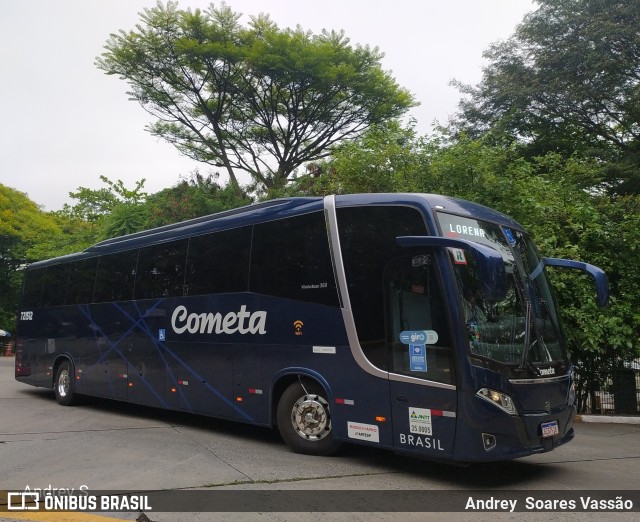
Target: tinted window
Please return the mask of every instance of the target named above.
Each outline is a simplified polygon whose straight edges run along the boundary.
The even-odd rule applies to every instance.
[[[46,270],[46,268],[40,268],[42,269],[28,270],[26,271],[23,291],[22,304],[22,308],[36,308],[42,306],[42,294],[43,282]]]
[[[92,302],[98,257],[70,263],[69,280],[66,299],[66,304],[83,304]]]
[[[177,241],[156,245],[140,249],[136,278],[135,291],[135,299],[143,299],[177,296],[183,296],[184,277],[188,240]]]
[[[384,275],[386,300],[385,304],[387,352],[387,360],[381,359],[375,360],[369,355],[370,360],[379,367],[387,368],[391,371],[424,379],[451,384],[455,382],[453,356],[450,331],[445,304],[437,277],[437,269],[431,250],[411,248],[409,255],[393,259],[386,265]],[[427,343],[409,343],[400,333],[404,331],[426,331],[435,333]]]
[[[138,254],[138,250],[133,250],[104,256],[99,259],[96,278],[94,297],[94,302],[105,302],[127,300],[131,300],[133,295],[136,265]]]
[[[195,237],[189,239],[189,249],[186,272],[185,295],[198,295],[212,293],[224,293],[243,292],[247,291],[252,227],[244,227]]]
[[[333,306],[339,306],[324,217],[322,211],[301,216],[260,224],[254,227],[253,247],[251,257],[251,271],[250,290],[254,292],[292,299],[318,303]]]
[[[373,343],[370,348],[384,350],[385,328],[383,276],[385,268],[392,259],[406,254],[406,250],[397,245],[395,237],[411,235],[426,235],[426,229],[423,218],[418,210],[410,207],[389,206],[385,207],[354,207],[337,209],[338,224],[342,251],[350,299],[360,343],[365,348],[367,343]]]
[[[69,264],[63,264],[61,265],[55,265],[47,267],[44,279],[43,292],[43,306],[60,306],[65,304],[65,300],[69,271]]]

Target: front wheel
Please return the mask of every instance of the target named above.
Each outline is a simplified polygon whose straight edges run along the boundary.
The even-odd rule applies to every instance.
[[[319,385],[311,383],[304,384],[297,382],[290,385],[283,394],[278,404],[277,415],[278,430],[286,443],[294,452],[315,455],[327,455],[336,451],[341,444],[333,436],[329,404],[325,397],[325,393]]]
[[[77,394],[75,393],[72,366],[68,360],[65,360],[58,366],[54,382],[54,391],[57,402],[62,405],[69,406],[77,402]]]

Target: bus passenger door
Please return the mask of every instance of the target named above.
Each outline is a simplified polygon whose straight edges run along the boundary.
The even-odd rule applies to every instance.
[[[446,305],[436,275],[435,259],[431,252],[425,251],[393,259],[386,267],[384,276],[386,337],[394,434],[394,448],[399,451],[413,452],[431,458],[447,458],[452,455],[456,424],[457,396],[455,384],[455,366]]]

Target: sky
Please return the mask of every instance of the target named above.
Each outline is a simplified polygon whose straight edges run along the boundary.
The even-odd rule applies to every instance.
[[[46,211],[60,210],[65,203],[73,204],[68,194],[79,187],[102,188],[101,175],[124,182],[128,188],[134,188],[136,180],[146,179],[144,190],[150,194],[171,186],[197,169],[204,174],[212,172],[211,167],[182,156],[173,146],[154,137],[144,129],[153,120],[137,102],[128,100],[126,81],[106,75],[95,66],[95,58],[101,54],[110,33],[133,29],[143,8],[156,6],[155,0],[0,0],[0,183],[23,192]],[[265,12],[281,28],[300,26],[317,34],[324,29],[344,30],[351,43],[376,47],[383,53],[382,68],[390,72],[400,86],[409,90],[420,104],[407,114],[416,119],[418,133],[429,134],[435,121],[445,124],[456,111],[461,95],[450,83],[453,79],[472,85],[482,80],[483,52],[493,43],[508,39],[526,14],[537,8],[533,0],[327,0],[226,0],[227,6],[244,15],[240,22],[246,24],[250,16]],[[207,8],[209,0],[179,0],[179,8]]]

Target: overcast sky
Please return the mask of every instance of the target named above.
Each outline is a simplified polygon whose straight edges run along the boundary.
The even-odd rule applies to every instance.
[[[172,145],[159,141],[144,130],[151,117],[135,102],[127,100],[125,81],[99,71],[94,64],[111,32],[133,29],[143,8],[155,6],[155,0],[0,0],[0,61],[2,73],[0,84],[0,183],[24,192],[46,210],[59,210],[65,202],[72,203],[67,194],[79,186],[100,187],[99,175],[104,175],[113,180],[122,179],[130,189],[136,180],[146,177],[145,191],[152,193],[175,184],[181,176],[188,176],[200,164],[181,155]],[[241,21],[246,22],[249,16],[267,12],[280,28],[300,26],[317,34],[323,29],[343,29],[353,44],[376,46],[384,53],[383,68],[391,72],[398,84],[410,90],[421,105],[409,113],[417,120],[419,133],[429,133],[435,119],[443,123],[456,111],[460,95],[449,83],[453,78],[472,85],[481,79],[482,54],[492,42],[507,39],[526,14],[537,7],[532,0],[397,0],[393,2],[378,0],[226,0],[232,9],[245,15]],[[206,7],[210,2],[198,0],[181,0],[180,8]],[[200,165],[200,172],[210,173],[209,165]]]

